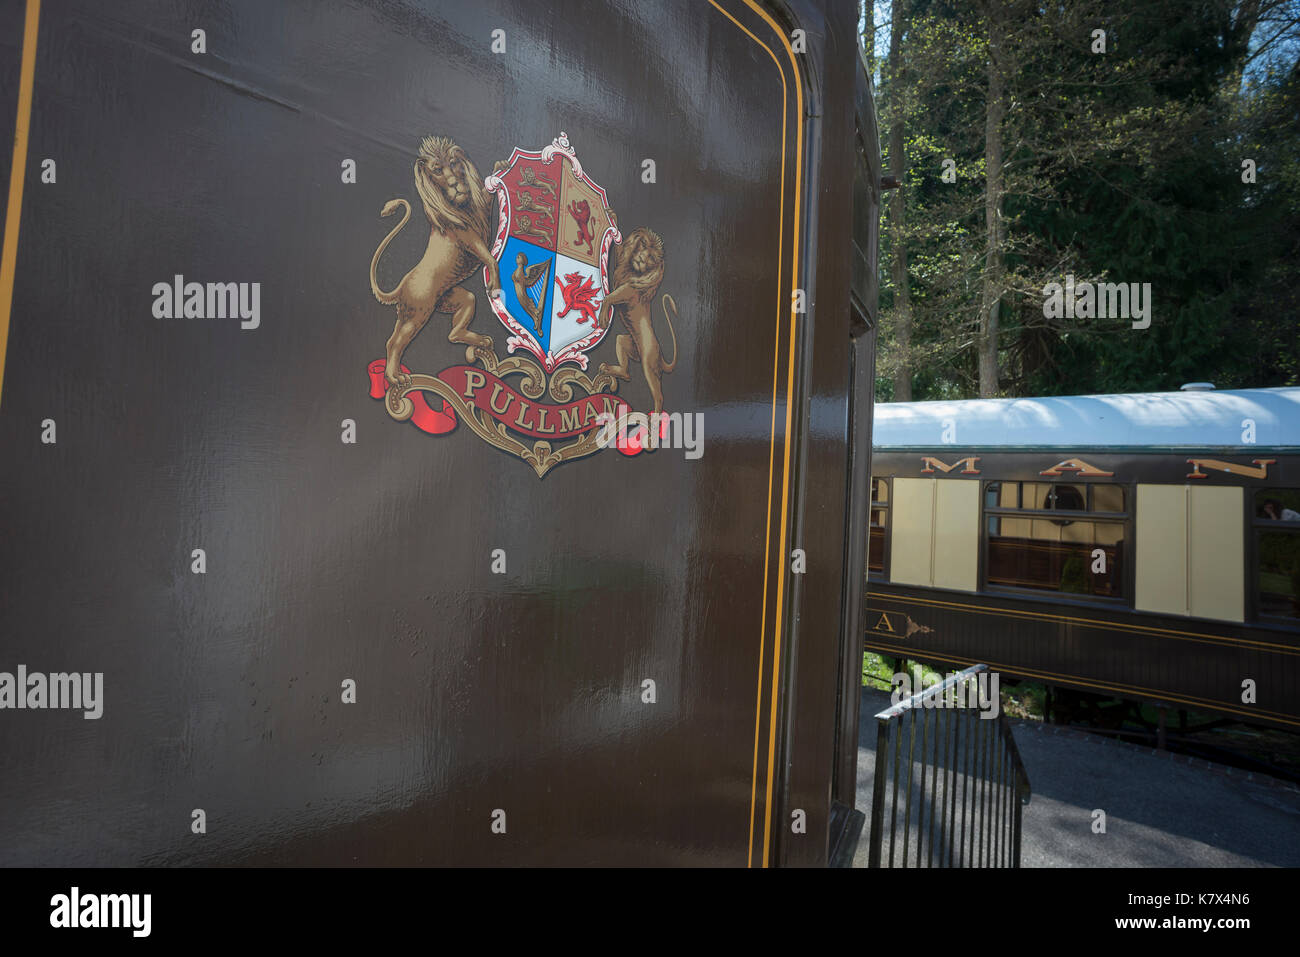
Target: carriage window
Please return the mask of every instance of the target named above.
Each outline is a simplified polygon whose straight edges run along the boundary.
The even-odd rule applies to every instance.
[[[1256,588],[1258,609],[1260,616],[1300,619],[1300,489],[1262,489],[1255,493],[1255,530],[1257,563]]]
[[[985,505],[993,507],[1003,506],[1001,507],[1015,508],[1019,507],[1019,491],[1020,483],[1011,483],[991,482],[986,486],[985,495]]]
[[[888,525],[889,493],[889,485],[886,479],[872,479],[871,484],[870,527],[869,539],[868,572],[885,576],[886,543]]]
[[[1032,509],[1082,511],[1086,510],[1086,486],[1083,490],[1073,485],[1053,485],[1045,483],[1017,483],[1022,485],[1021,494],[1021,508]]]
[[[1020,482],[993,482],[986,485],[984,499],[986,532],[985,577],[987,584],[1113,598],[1124,598],[1125,542],[1128,536],[1128,517],[1124,512],[1125,490],[1120,486],[1071,483]]]
[[[1092,498],[1092,511],[1107,512],[1121,513],[1125,511],[1125,490],[1122,486],[1108,485],[1088,485]]]

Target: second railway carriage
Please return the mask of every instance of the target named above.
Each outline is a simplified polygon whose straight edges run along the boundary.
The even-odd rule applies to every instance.
[[[875,410],[866,646],[872,651],[956,668],[983,661],[1005,674],[1104,695],[1232,716],[1250,722],[1300,730],[1300,388],[885,404]]]

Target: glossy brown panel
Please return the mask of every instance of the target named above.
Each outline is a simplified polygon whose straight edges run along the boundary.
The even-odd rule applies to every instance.
[[[824,864],[842,638],[849,432],[849,198],[855,46],[850,5],[811,3],[767,10],[745,0],[420,3],[69,3],[42,8],[27,179],[0,416],[0,671],[103,673],[102,717],[66,710],[0,709],[0,864]],[[703,455],[669,447],[628,457],[609,447],[551,463],[536,443],[549,422],[523,400],[560,407],[585,393],[533,395],[519,377],[509,422],[474,413],[464,372],[448,399],[451,366],[504,376],[511,330],[494,313],[474,241],[433,235],[414,176],[467,178],[445,143],[416,160],[424,136],[452,138],[484,179],[514,151],[568,144],[593,186],[563,180],[558,227],[574,230],[602,189],[623,239],[644,225],[663,240],[663,271],[650,322],[663,348],[664,410],[703,416]],[[642,412],[656,405],[642,362],[650,351],[629,304],[590,352],[586,376],[626,364],[630,378],[592,386]],[[190,282],[259,284],[257,319],[159,317],[176,275]],[[387,410],[385,366],[406,314],[439,307],[399,359],[432,402],[409,422]],[[2,109],[17,100],[14,32],[3,31]],[[367,275],[402,199],[413,214]],[[514,258],[501,262],[502,303],[521,302],[513,278]],[[807,810],[807,835],[788,841],[791,809]],[[807,291],[807,313],[791,315],[791,287]],[[790,571],[794,547],[810,556],[806,577]],[[491,357],[466,352],[482,334],[493,338]],[[794,27],[806,29],[808,53],[789,50]],[[57,182],[39,182],[44,157],[57,160]],[[629,360],[615,336],[638,336]]]

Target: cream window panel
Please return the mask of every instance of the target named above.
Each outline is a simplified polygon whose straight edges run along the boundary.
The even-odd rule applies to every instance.
[[[893,493],[890,567],[890,579],[893,583],[932,586],[931,550],[934,515],[934,487],[936,480],[932,478],[894,478]]]
[[[1236,622],[1244,622],[1245,584],[1243,488],[1238,487],[1191,486],[1190,491],[1188,559],[1190,615]]]
[[[945,480],[936,482],[936,495],[933,561],[933,582],[936,587],[975,591],[978,583],[979,526],[980,515],[979,482],[966,480]]]
[[[1187,575],[1187,490],[1185,486],[1138,484],[1135,518],[1135,608],[1139,610],[1181,615],[1188,614]]]
[[[891,519],[894,523],[891,536],[890,580],[895,583],[976,591],[978,577],[978,543],[980,514],[979,483],[974,481],[899,478],[894,480],[894,500]]]
[[[1136,514],[1136,586],[1135,607],[1139,610],[1240,622],[1244,621],[1245,581],[1243,491],[1240,487],[1139,485]]]

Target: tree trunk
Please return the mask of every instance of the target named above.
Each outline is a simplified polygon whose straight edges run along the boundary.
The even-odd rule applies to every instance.
[[[868,74],[875,83],[875,37],[874,6],[869,6],[866,0],[859,0],[859,13],[860,43],[865,61]]]
[[[1004,193],[1002,127],[1006,111],[1006,97],[1003,56],[1004,24],[1001,0],[993,0],[987,7],[989,38],[988,89],[985,141],[986,177],[985,211],[986,221],[986,257],[982,283],[978,345],[979,353],[979,393],[981,398],[997,396],[999,390],[998,363],[999,306],[1003,293],[1004,268],[1002,210]]]
[[[893,401],[912,401],[911,343],[912,321],[907,265],[907,249],[905,233],[905,196],[903,187],[899,186],[892,191],[889,210],[892,258],[891,275],[894,295],[892,312],[899,363],[894,376]],[[904,127],[905,99],[903,92],[903,62],[901,47],[904,30],[905,0],[891,0],[891,34],[889,55],[890,75],[890,158],[893,177],[900,183],[904,181],[905,167]]]

